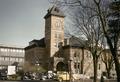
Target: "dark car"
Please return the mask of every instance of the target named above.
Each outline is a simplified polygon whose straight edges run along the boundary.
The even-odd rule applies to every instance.
[[[3,72],[4,73],[0,72],[0,80],[7,80],[7,74]]]

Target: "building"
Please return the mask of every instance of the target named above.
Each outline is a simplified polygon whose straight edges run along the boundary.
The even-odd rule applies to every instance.
[[[24,48],[14,47],[12,46],[0,45],[0,69],[8,69],[6,68],[10,65],[14,65],[17,66],[18,69],[22,69],[22,68],[24,64],[24,54],[25,56],[24,52]]]
[[[33,65],[40,63],[38,64],[43,66],[44,65],[44,61],[43,63],[44,59],[43,60],[45,52],[45,47],[44,38],[40,40],[31,40],[33,41],[29,42],[29,46],[25,48],[25,62],[27,63],[28,62],[32,65]]]
[[[75,37],[66,38],[65,40],[64,33],[64,20],[65,16],[63,12],[58,8],[54,6],[49,9],[48,9],[47,13],[44,18],[45,18],[45,37],[39,40],[33,40],[29,42],[29,46],[25,47],[25,62],[27,62],[32,65],[37,65],[35,64],[39,63],[39,65],[47,69],[47,70],[60,71],[69,71],[73,74],[83,74],[89,76],[93,76],[93,65],[92,56],[89,50],[84,46],[82,46],[86,44],[86,41],[83,41]],[[98,73],[100,76],[102,72],[105,71],[105,66],[101,60],[99,60]]]
[[[34,40],[29,43],[29,47],[28,45],[25,49],[25,58],[26,62],[29,62],[34,65],[37,62],[41,63],[39,64],[45,67],[48,66],[47,68],[49,68],[51,62],[52,62],[51,60],[56,52],[59,50],[58,45],[59,47],[59,43],[64,43],[64,17],[65,17],[63,13],[63,12],[60,11],[57,7],[53,6],[52,8],[48,9],[48,13],[46,14],[44,18],[45,18],[45,38],[38,40]],[[44,60],[45,62],[42,61]],[[39,58],[38,56],[39,54]]]

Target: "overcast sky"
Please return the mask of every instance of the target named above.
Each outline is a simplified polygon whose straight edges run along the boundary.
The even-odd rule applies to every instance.
[[[49,4],[48,0],[0,0],[0,44],[15,45],[24,47],[28,45],[28,42],[34,39],[39,39],[43,37],[44,37],[44,26],[45,28],[44,21],[44,17],[47,12],[47,10],[50,6],[50,2]]]

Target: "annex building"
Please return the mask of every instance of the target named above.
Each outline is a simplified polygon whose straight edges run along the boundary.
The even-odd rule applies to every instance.
[[[78,41],[76,37],[72,37],[68,38],[65,39],[64,34],[64,20],[65,16],[63,12],[58,8],[54,6],[49,9],[48,9],[47,13],[44,17],[45,21],[45,37],[39,40],[35,40],[35,39],[29,42],[29,46],[25,47],[25,62],[27,62],[32,65],[34,65],[37,63],[39,63],[39,65],[47,69],[47,70],[60,71],[71,71],[72,74],[83,74],[89,76],[93,76],[93,65],[92,56],[88,50],[89,49],[84,48],[83,45],[85,42],[79,40]],[[98,73],[100,76],[102,72],[105,71],[105,67],[102,61],[99,61],[98,64]]]
[[[14,46],[6,45],[0,45],[0,70],[7,69],[9,65],[10,67],[12,65],[17,67],[17,70],[19,70],[23,69],[24,61],[25,51],[24,53],[24,48]]]

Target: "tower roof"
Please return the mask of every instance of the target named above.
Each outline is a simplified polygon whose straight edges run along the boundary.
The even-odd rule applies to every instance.
[[[49,8],[47,12],[47,13],[44,18],[47,18],[52,15],[63,17],[65,17],[64,13],[58,8],[58,7],[54,6],[50,8]]]

